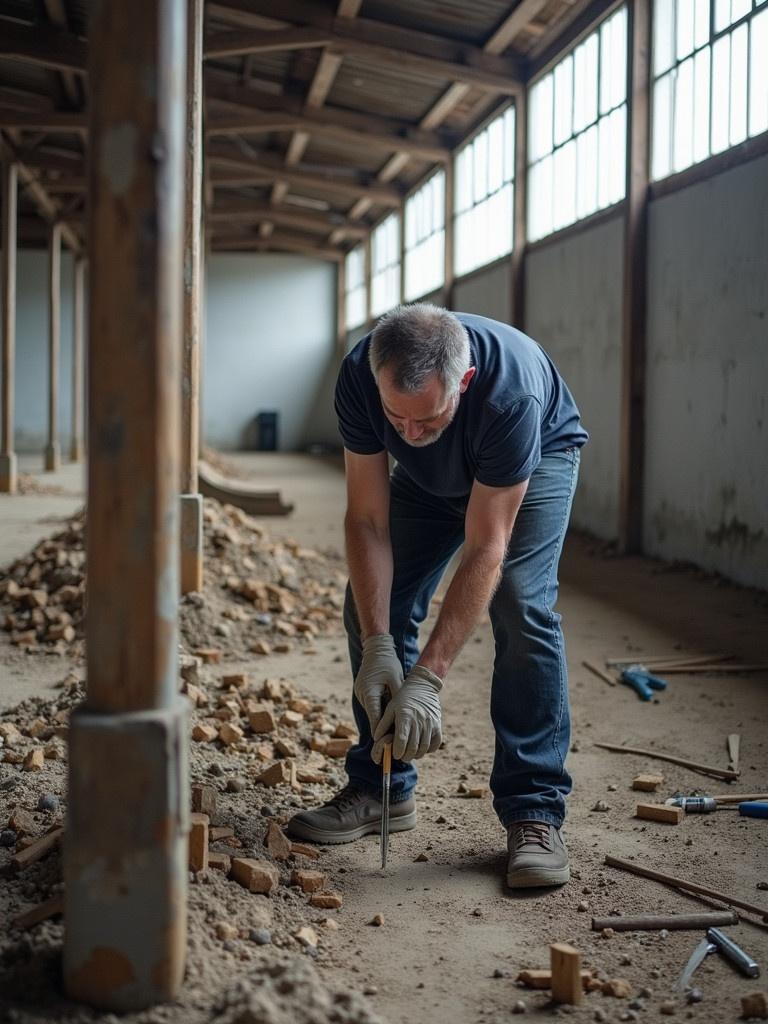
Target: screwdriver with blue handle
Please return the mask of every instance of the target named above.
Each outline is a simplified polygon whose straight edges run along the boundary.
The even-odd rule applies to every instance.
[[[646,701],[652,700],[653,691],[661,691],[667,688],[667,681],[650,673],[642,664],[632,664],[622,670],[620,677],[621,682],[635,690],[639,698]]]

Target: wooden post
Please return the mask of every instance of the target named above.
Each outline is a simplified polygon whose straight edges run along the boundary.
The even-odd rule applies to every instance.
[[[14,494],[17,487],[17,461],[14,449],[14,401],[16,289],[17,227],[17,194],[18,174],[16,164],[9,160],[4,160],[2,166],[2,268],[1,272],[2,308],[2,419],[0,426],[0,492]]]
[[[83,436],[83,394],[84,372],[84,303],[85,259],[76,257],[74,264],[73,301],[73,339],[72,362],[72,420],[70,446],[70,462],[81,462],[84,453]]]
[[[573,947],[564,943],[550,944],[552,992],[552,1002],[574,1005],[581,1003],[583,994],[583,986],[581,974],[581,954]]]
[[[343,256],[337,263],[336,327],[337,348],[342,358],[346,353],[346,336],[347,332],[346,323],[346,260]]]
[[[89,29],[89,200],[88,551],[87,699],[71,716],[68,817],[64,851],[65,905],[64,983],[68,996],[120,1014],[175,999],[183,979],[186,938],[187,836],[189,828],[187,703],[178,693],[179,514],[185,70],[186,0],[141,0],[133,4],[98,1],[91,6]]]
[[[515,95],[514,101],[515,117],[515,169],[514,192],[514,231],[511,267],[512,272],[510,322],[520,330],[525,330],[525,263],[527,236],[527,97],[525,88],[521,88]]]
[[[198,490],[200,325],[201,313],[202,170],[203,158],[202,133],[202,68],[203,0],[188,0],[185,165],[184,266],[183,347],[181,403],[182,425],[181,476],[181,594],[203,589],[203,546],[202,497]]]
[[[622,385],[620,439],[619,512],[618,532],[620,549],[625,553],[640,552],[642,548],[642,535],[645,447],[644,443],[646,332],[648,177],[649,153],[649,79],[650,17],[648,0],[635,0],[627,6],[629,39],[628,86],[629,114],[627,140],[627,167],[625,213],[622,330]]]
[[[454,272],[454,160],[452,156],[444,166],[444,181],[445,185],[444,202],[444,305],[447,309],[453,309]]]
[[[59,468],[60,458],[60,445],[58,439],[58,403],[60,336],[61,316],[60,307],[61,277],[61,247],[62,225],[55,222],[51,227],[49,238],[49,285],[48,376],[48,442],[45,450],[44,463],[45,471],[54,471]]]

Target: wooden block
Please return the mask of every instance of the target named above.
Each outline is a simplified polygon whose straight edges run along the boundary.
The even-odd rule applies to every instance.
[[[309,901],[310,905],[322,909],[340,909],[343,904],[343,899],[341,894],[332,890],[331,892],[317,892],[312,894]]]
[[[226,746],[233,746],[243,739],[244,733],[240,727],[229,722],[224,722],[219,729],[218,737]]]
[[[211,817],[216,813],[216,791],[214,787],[202,784],[193,784],[191,791],[191,808],[193,812],[198,812]]]
[[[677,825],[684,816],[685,811],[681,808],[667,805],[647,804],[642,803],[637,805],[636,810],[636,817],[646,820],[650,820],[665,823]]]
[[[209,852],[208,859],[208,864],[209,868],[222,871],[226,874],[229,874],[231,867],[231,858],[228,854],[215,852]]]
[[[654,792],[664,781],[664,777],[660,774],[640,774],[633,779],[632,788],[636,790]]]
[[[272,820],[269,825],[263,842],[268,851],[275,859],[280,861],[287,860],[291,853],[291,842],[285,835],[279,825]]]
[[[190,816],[191,827],[189,837],[189,854],[188,861],[190,870],[196,872],[208,869],[209,859],[208,847],[209,843],[209,815],[193,812]]]
[[[577,1005],[581,1003],[583,992],[581,976],[581,953],[570,945],[563,943],[550,944],[551,971],[552,977],[552,998],[554,1002],[572,1005]]]
[[[290,782],[291,776],[290,766],[284,761],[278,761],[256,777],[256,783],[268,786],[276,786],[280,784]]]
[[[11,859],[10,863],[12,870],[19,871],[41,859],[57,846],[61,839],[64,831],[63,827],[56,826],[48,833],[15,854]]]
[[[216,727],[210,724],[198,723],[192,728],[192,739],[197,742],[211,742],[216,739],[218,735],[218,731]]]
[[[277,887],[279,880],[278,870],[270,862],[248,858],[234,858],[231,867],[231,877],[251,892],[269,895]]]
[[[755,992],[741,998],[742,1014],[742,1018],[749,1019],[768,1019],[768,993],[764,992]]]
[[[337,758],[341,758],[345,756],[348,751],[353,745],[353,740],[349,738],[328,739],[325,744],[324,752],[328,757]]]
[[[228,826],[211,826],[209,829],[209,841],[212,842],[233,837],[234,835],[234,830]]]
[[[299,886],[305,893],[317,892],[321,891],[325,886],[327,879],[325,874],[318,871],[303,869],[294,869],[291,875],[291,884]]]
[[[271,709],[264,705],[260,706],[256,705],[249,709],[249,723],[251,730],[255,733],[260,734],[273,733],[277,727],[277,723]]]
[[[58,894],[53,897],[13,918],[10,926],[19,930],[24,930],[52,917],[63,913],[64,907],[64,899],[62,894]]]

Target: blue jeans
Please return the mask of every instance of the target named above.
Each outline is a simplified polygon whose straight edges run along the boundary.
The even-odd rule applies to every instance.
[[[537,820],[561,826],[565,812],[565,799],[572,785],[564,764],[571,738],[564,642],[559,615],[554,609],[558,592],[557,571],[578,474],[580,449],[573,448],[544,455],[530,480],[506,552],[500,583],[489,608],[495,643],[495,659],[491,690],[491,716],[496,735],[494,763],[490,782],[496,812],[504,826],[519,820]],[[397,466],[391,477],[390,531],[394,563],[389,625],[405,674],[419,657],[418,630],[427,615],[430,600],[451,557],[463,542],[467,499],[445,499],[423,491]],[[353,695],[353,709],[360,740],[347,754],[346,767],[350,780],[369,792],[381,791],[381,769],[370,758],[372,740],[366,713]],[[348,586],[344,612],[353,678],[359,669],[362,651],[359,624],[351,592]],[[393,761],[391,792],[393,802],[409,798],[417,782],[417,770],[412,763]]]

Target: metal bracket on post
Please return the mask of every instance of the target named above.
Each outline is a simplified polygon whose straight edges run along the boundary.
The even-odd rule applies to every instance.
[[[70,773],[67,829],[64,842],[65,916],[64,976],[68,996],[111,1011],[126,1012],[175,998],[182,979],[185,958],[186,918],[188,804],[188,703],[180,697],[168,708],[120,713],[97,713],[77,708],[70,720],[70,755],[78,770]]]
[[[202,517],[203,501],[202,494],[184,494],[180,495],[181,505],[180,530],[181,560],[180,573],[182,594],[203,591],[203,521]]]

